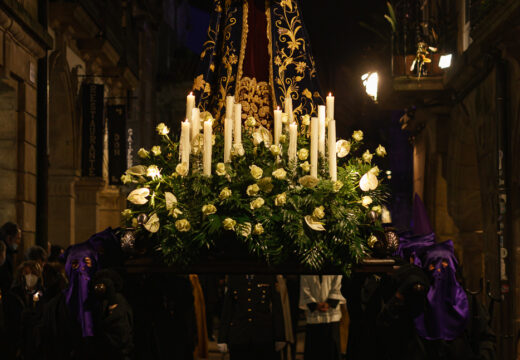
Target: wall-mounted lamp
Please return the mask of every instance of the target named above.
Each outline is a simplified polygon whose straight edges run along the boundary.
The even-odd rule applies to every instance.
[[[362,75],[361,79],[365,88],[366,93],[375,101],[373,102],[377,102],[378,88],[378,73],[376,72],[370,72]]]
[[[449,68],[451,65],[452,58],[452,54],[446,54],[448,55],[444,55],[440,56],[439,61],[439,68],[444,69]]]

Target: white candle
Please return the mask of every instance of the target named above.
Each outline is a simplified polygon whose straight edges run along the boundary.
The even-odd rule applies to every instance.
[[[200,111],[197,107],[192,109],[192,114],[190,123],[191,129],[191,139],[193,142],[193,140],[200,132]]]
[[[181,161],[182,163],[186,163],[189,169],[190,144],[191,146],[190,135],[190,124],[187,118],[186,121],[182,122],[181,127],[181,146],[180,150],[181,156]]]
[[[226,118],[224,122],[224,162],[230,162],[231,158],[232,141],[233,125],[233,120],[230,118]]]
[[[318,125],[318,118],[316,117],[312,117],[311,120],[311,148],[310,152],[311,162],[311,176],[316,177],[317,177],[318,163],[318,130],[319,132]]]
[[[190,92],[191,93],[187,96],[186,111],[186,118],[190,120],[191,120],[192,114],[192,109],[194,108],[195,104],[195,96]]]
[[[279,140],[282,133],[282,112],[278,106],[277,108],[274,112],[274,143],[275,145],[279,145]]]
[[[241,104],[234,104],[234,108],[233,112],[234,118],[234,125],[233,130],[234,140],[234,144],[241,144],[241,135],[242,121]]]
[[[203,174],[206,176],[211,176],[211,169],[212,147],[212,123],[211,119],[204,122],[204,141],[203,164]]]
[[[326,98],[326,116],[329,120],[331,119],[335,119],[334,116],[334,97],[330,92],[329,94]]]
[[[336,124],[335,120],[329,120],[328,133],[328,156],[329,174],[332,181],[337,181],[337,169],[336,146]]]
[[[319,104],[318,108],[319,130],[319,142],[318,149],[320,156],[325,156],[325,149],[326,133],[326,129],[325,106]]]
[[[289,162],[294,161],[296,161],[297,151],[297,124],[296,122],[292,122],[289,126],[289,139],[288,158]]]
[[[233,110],[234,100],[234,96],[227,96],[226,99],[226,118],[233,119]]]
[[[287,115],[288,113],[288,122],[289,124],[293,122],[293,111],[292,100],[290,96],[287,96],[285,99],[285,104],[284,111]]]

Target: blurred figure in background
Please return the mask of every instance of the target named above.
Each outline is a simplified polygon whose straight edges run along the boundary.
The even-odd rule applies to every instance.
[[[47,260],[48,255],[46,250],[43,247],[35,245],[33,246],[32,246],[28,249],[27,250],[25,254],[25,260],[30,260],[34,261],[38,263],[43,267]]]
[[[94,348],[92,352],[98,359],[123,360],[131,359],[134,350],[133,335],[133,313],[131,308],[124,296],[121,293],[123,286],[123,281],[117,272],[109,269],[98,270],[92,279],[91,288],[97,303],[95,307],[94,316],[95,323],[94,342]]]
[[[64,255],[64,248],[58,245],[51,245],[49,246],[50,250],[49,251],[48,262],[63,262],[63,260],[61,257],[63,253]]]
[[[340,304],[346,303],[345,299],[341,293],[341,287],[342,275],[305,275],[301,277],[300,303],[299,304],[301,309],[305,310],[307,323],[306,327],[304,356],[305,360],[341,360],[340,325],[341,315]]]
[[[275,353],[282,350],[285,345],[284,322],[280,294],[275,284],[275,276],[247,274],[249,275],[229,275],[227,291],[225,297],[219,332],[218,343],[219,350],[224,353],[229,350],[231,360],[249,359],[254,360],[271,360],[277,358],[281,355]]]
[[[5,296],[3,302],[8,342],[6,351],[7,359],[13,359],[18,358],[31,359],[36,357],[37,351],[39,344],[36,330],[36,326],[39,322],[42,310],[42,297],[43,293],[42,280],[42,268],[36,261],[25,261],[17,269],[12,288]]]
[[[3,242],[6,248],[6,254],[4,263],[0,267],[0,288],[3,293],[7,293],[11,286],[13,281],[15,265],[15,255],[17,252],[22,240],[22,232],[20,227],[16,224],[12,222],[6,222],[0,229],[0,241]]]

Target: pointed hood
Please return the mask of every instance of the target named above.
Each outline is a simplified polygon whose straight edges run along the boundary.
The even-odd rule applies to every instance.
[[[415,324],[418,334],[422,337],[429,340],[453,340],[462,335],[467,325],[469,317],[469,306],[467,296],[463,288],[456,278],[456,274],[458,263],[454,253],[453,241],[449,240],[419,250],[417,256],[422,264],[423,269],[430,277],[431,284],[427,296],[427,301],[424,312],[415,319]]]
[[[411,229],[414,236],[422,236],[427,235],[433,233],[433,230],[428,217],[425,206],[420,197],[416,192],[414,200],[412,217],[411,224]]]
[[[435,244],[435,236],[427,215],[426,209],[419,195],[415,194],[411,224],[410,225],[411,231],[401,234],[399,241],[399,247],[395,254],[407,261],[414,257],[414,263],[420,266],[420,260],[414,254],[420,249]]]

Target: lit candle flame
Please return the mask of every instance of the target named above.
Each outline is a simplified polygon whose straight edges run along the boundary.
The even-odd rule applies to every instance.
[[[333,93],[329,92],[328,96],[332,96],[332,94]]]

